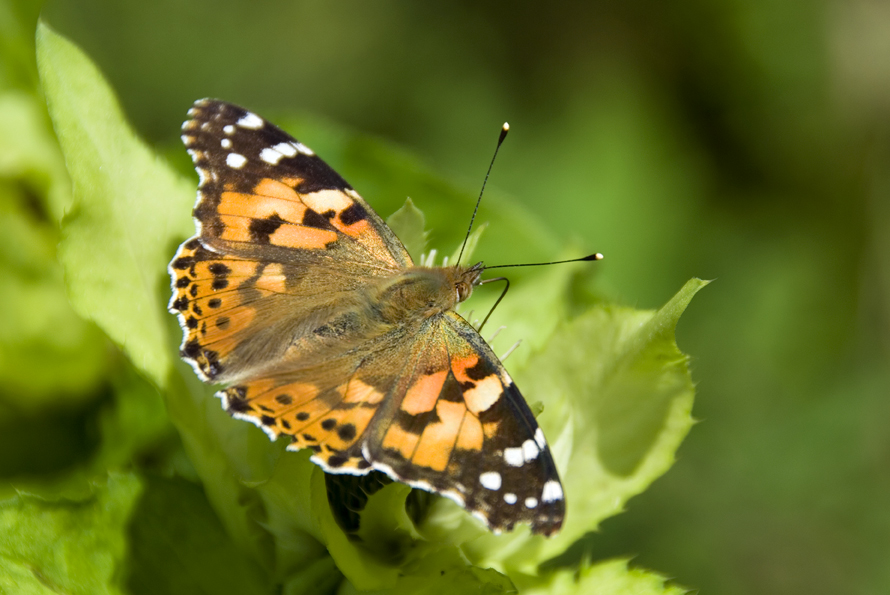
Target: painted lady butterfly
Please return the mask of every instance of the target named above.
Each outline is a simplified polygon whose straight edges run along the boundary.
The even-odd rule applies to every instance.
[[[563,490],[544,435],[506,370],[477,331],[453,309],[479,284],[485,266],[416,267],[398,238],[351,186],[307,147],[248,110],[206,98],[195,103],[183,128],[183,140],[200,176],[195,216],[198,234],[182,244],[169,267],[173,289],[170,310],[178,315],[184,333],[181,354],[202,380],[229,386],[217,393],[230,415],[256,424],[273,439],[285,434],[291,438],[290,450],[312,449],[312,460],[329,473],[363,475],[375,468],[408,485],[447,496],[486,522],[493,531],[511,530],[516,522],[530,522],[533,532],[548,535],[560,529],[565,511]]]

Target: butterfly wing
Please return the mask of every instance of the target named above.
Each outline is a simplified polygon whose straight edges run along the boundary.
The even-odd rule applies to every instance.
[[[429,321],[425,334],[418,342],[420,348],[410,356],[395,390],[397,396],[377,418],[381,423],[372,428],[363,448],[364,455],[376,469],[382,470],[395,479],[451,498],[482,519],[495,531],[510,530],[516,522],[529,522],[536,533],[550,534],[560,529],[565,510],[562,486],[546,440],[522,396],[498,359],[476,330],[456,313],[449,311]]]
[[[244,108],[215,100],[198,100],[190,111],[191,118],[183,124],[183,138],[201,178],[194,213],[199,233],[182,245],[170,266],[174,294],[169,309],[178,314],[184,333],[181,354],[205,381],[229,382],[255,374],[262,367],[283,357],[296,338],[306,337],[353,304],[357,289],[411,265],[411,258],[394,234],[349,184],[304,145]],[[311,353],[318,345],[304,339],[301,348]]]
[[[288,450],[312,449],[311,459],[328,472],[362,475],[371,471],[371,463],[364,457],[363,448],[374,420],[385,424],[388,413],[385,405],[397,389],[400,374],[417,343],[415,339],[418,320],[412,324],[396,325],[377,335],[368,328],[345,329],[334,340],[340,348],[330,350],[318,357],[302,357],[296,360],[281,360],[267,370],[265,374],[247,379],[220,392],[224,406],[234,417],[252,422],[263,430],[274,440],[284,434],[291,438]]]
[[[331,473],[365,474],[373,467],[406,484],[448,496],[485,521],[494,531],[509,530],[518,522],[530,522],[533,532],[549,534],[560,529],[565,509],[562,487],[544,435],[505,369],[478,333],[455,312],[394,327],[384,335],[313,364],[281,366],[267,377],[250,380],[223,391],[224,406],[236,417],[255,423],[274,439],[283,434],[291,437],[290,450],[312,449],[312,460]]]

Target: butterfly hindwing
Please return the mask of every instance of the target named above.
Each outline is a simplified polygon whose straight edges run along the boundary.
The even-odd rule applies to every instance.
[[[264,430],[273,439],[285,434],[291,438],[290,451],[308,448],[313,451],[312,460],[331,473],[365,474],[372,467],[363,454],[373,420],[382,418],[377,413],[393,389],[395,376],[390,370],[401,370],[406,353],[413,346],[406,328],[395,327],[377,337],[353,341],[352,337],[366,337],[370,334],[367,328],[357,327],[351,335],[338,337],[345,344],[356,344],[352,349],[338,348],[317,357],[306,357],[294,362],[285,361],[269,368],[265,374],[238,384],[220,392],[225,408],[235,417],[252,422]]]
[[[312,460],[327,470],[335,473],[366,474],[370,469],[370,464],[362,457],[359,439],[376,411],[382,395],[357,384],[348,382],[339,386],[330,386],[321,378],[315,377],[310,368],[296,379],[292,377],[285,381],[275,378],[264,378],[231,387],[220,393],[225,409],[236,418],[252,422],[274,439],[281,435],[288,435],[291,440],[288,450],[312,449]]]
[[[481,518],[496,531],[511,529],[516,522],[531,522],[534,531],[549,534],[559,529],[564,512],[562,487],[544,435],[506,371],[476,331],[457,314],[450,312],[420,323],[417,328],[395,328],[385,335],[317,365],[285,370],[222,391],[225,407],[236,417],[256,423],[274,439],[283,434],[291,438],[290,450],[312,449],[312,460],[332,473],[363,474],[374,468],[410,485],[448,496]]]
[[[481,518],[494,530],[510,530],[516,522],[530,522],[535,532],[550,534],[560,528],[565,508],[561,484],[545,438],[519,391],[496,357],[475,329],[453,311],[432,322],[428,335],[417,340],[425,346],[406,369],[401,385],[405,388],[394,399],[398,406],[391,423],[378,429],[378,441],[367,445],[366,453],[374,467],[383,470],[400,481],[448,496]]]

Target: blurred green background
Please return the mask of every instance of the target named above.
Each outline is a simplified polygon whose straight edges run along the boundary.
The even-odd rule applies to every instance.
[[[691,276],[715,279],[684,316],[677,333],[681,349],[692,355],[699,419],[670,472],[574,551],[598,559],[624,555],[710,594],[887,593],[890,589],[890,225],[890,3],[873,0],[723,0],[566,2],[282,2],[58,0],[47,3],[0,3],[2,73],[0,167],[2,189],[28,217],[0,217],[2,244],[0,391],[1,475],[62,470],[97,441],[94,421],[110,390],[101,379],[110,357],[99,332],[67,309],[59,270],[51,266],[56,233],[45,211],[63,208],[52,200],[53,171],[61,168],[44,112],[20,98],[34,97],[33,32],[38,14],[84,49],[105,72],[140,135],[189,168],[177,136],[191,101],[208,95],[239,103],[268,116],[300,111],[400,144],[464,187],[480,184],[502,121],[512,126],[490,183],[515,197],[561,241],[547,260],[577,249],[607,254],[598,273],[601,290],[621,302],[648,309],[661,305]],[[21,143],[42,170],[8,159],[11,143]],[[37,122],[47,137],[16,134],[18,121]],[[62,451],[14,451],[35,442],[69,445]],[[66,406],[48,416],[40,406],[62,392]],[[65,329],[50,346],[35,340],[48,326]],[[7,315],[23,303],[36,315],[22,318]],[[47,360],[66,375],[40,373]],[[35,192],[50,195],[48,206],[36,205]],[[454,213],[461,227],[470,213]]]

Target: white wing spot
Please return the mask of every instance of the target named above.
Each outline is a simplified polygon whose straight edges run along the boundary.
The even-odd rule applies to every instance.
[[[289,157],[293,157],[297,154],[297,150],[292,143],[283,142],[275,145],[272,149],[280,153],[284,156]]]
[[[503,498],[506,503],[511,505],[516,503],[517,502],[517,498],[516,494],[512,493],[505,493],[503,497]]]
[[[299,142],[294,142],[293,145],[296,150],[300,153],[309,156],[315,155],[313,151],[306,146]]]
[[[524,442],[522,446],[523,455],[526,462],[534,460],[538,455],[540,451],[536,444],[533,440],[529,439]]]
[[[535,441],[541,450],[546,446],[546,440],[542,431],[539,426],[536,431],[534,437]]]
[[[542,492],[542,501],[545,503],[563,499],[563,491],[559,482],[554,480],[549,480],[544,484]]]
[[[271,148],[264,148],[259,155],[260,159],[272,165],[277,165],[280,160],[285,156],[281,153]]]
[[[538,499],[531,497],[525,499],[525,506],[530,509],[537,507],[538,503]]]
[[[227,155],[226,160],[227,165],[235,169],[240,169],[248,160],[242,155],[235,153],[231,153]]]
[[[523,454],[523,449],[519,447],[512,448],[508,448],[504,449],[504,458],[508,465],[515,467],[519,467],[523,465],[525,461]]]
[[[234,133],[236,128],[232,125],[230,124],[223,127],[223,132],[224,130],[225,134],[230,135]]]
[[[242,118],[237,121],[237,125],[243,128],[252,129],[256,130],[262,128],[264,123],[262,119],[255,114],[251,112],[247,112]]]
[[[209,122],[205,122],[200,125],[201,130],[207,131],[210,127],[210,123]]]
[[[221,140],[221,145],[223,148],[228,149],[232,148],[232,143],[230,139],[226,138],[225,138]]]
[[[491,471],[480,474],[479,478],[480,484],[485,488],[489,490],[495,491],[500,489],[502,481],[500,474],[494,471]]]

